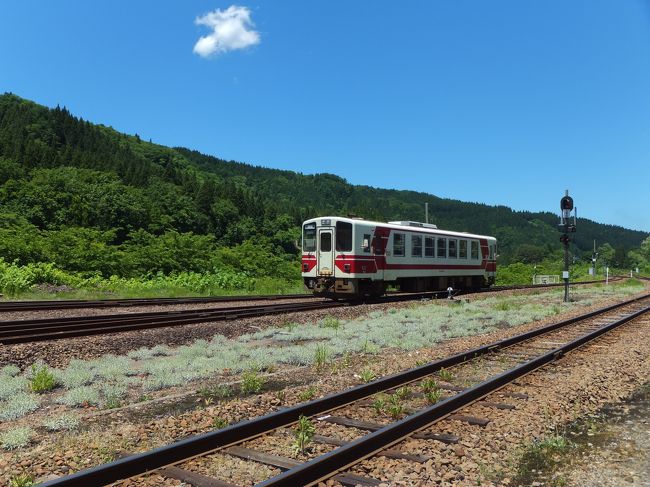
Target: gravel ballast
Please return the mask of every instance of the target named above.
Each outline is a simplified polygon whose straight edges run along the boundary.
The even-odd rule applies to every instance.
[[[425,361],[442,357],[596,308],[618,300],[613,296],[606,296],[589,307],[583,307],[530,324],[500,329],[487,334],[450,340],[431,348],[406,351],[386,350],[379,354],[360,354],[328,364],[325,369],[303,368],[300,374],[281,367],[276,373],[276,383],[271,391],[247,397],[224,400],[185,394],[192,387],[165,391],[179,395],[168,403],[144,404],[113,411],[82,410],[82,430],[74,433],[46,433],[39,429],[31,447],[3,453],[0,462],[0,473],[4,476],[18,475],[24,468],[38,478],[66,473],[107,461],[121,451],[141,451],[196,433],[210,430],[216,419],[231,423],[299,402],[299,397],[311,384],[318,396],[358,384],[360,370],[371,369],[377,376],[396,372]],[[629,327],[560,360],[550,368],[522,379],[514,389],[529,394],[530,400],[518,403],[515,411],[488,411],[475,404],[462,413],[490,417],[492,423],[481,429],[461,424],[453,432],[462,438],[461,449],[434,443],[438,450],[427,452],[437,459],[414,469],[412,465],[384,458],[372,459],[357,467],[359,473],[367,475],[383,474],[388,485],[476,485],[480,477],[483,486],[493,483],[511,484],[516,472],[507,470],[521,445],[549,432],[549,427],[562,424],[626,396],[640,384],[650,371],[650,346],[647,342],[647,327]],[[219,471],[228,473],[227,481],[244,480],[261,475],[262,467],[246,474],[249,464],[229,459],[233,462]],[[408,440],[400,449],[411,452],[433,447]],[[327,310],[322,316],[332,315],[334,311],[360,316],[363,307]],[[150,485],[163,485],[159,478],[153,476],[146,482]],[[206,464],[206,471],[214,471],[214,465]],[[174,481],[165,481],[164,485],[179,485]],[[364,312],[377,310],[369,304]],[[399,307],[413,306],[402,302]]]

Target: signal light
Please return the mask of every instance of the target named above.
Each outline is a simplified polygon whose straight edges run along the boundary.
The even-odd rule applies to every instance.
[[[561,210],[572,210],[574,206],[573,205],[573,200],[570,196],[566,195],[561,200]]]

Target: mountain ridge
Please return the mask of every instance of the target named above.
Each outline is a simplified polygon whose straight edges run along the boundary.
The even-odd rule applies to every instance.
[[[426,202],[434,221],[440,228],[493,235],[499,239],[503,263],[540,259],[560,249],[557,216],[550,212],[515,211],[506,206],[456,200],[416,191],[389,189],[350,184],[342,177],[327,173],[308,174],[227,160],[182,147],[169,147],[144,141],[137,135],[128,135],[111,128],[76,117],[63,107],[49,108],[11,94],[0,95],[0,212],[6,215],[4,226],[8,228],[10,220],[33,233],[70,231],[91,240],[101,234],[105,246],[124,252],[139,244],[147,247],[174,233],[192,235],[192,244],[212,249],[239,246],[247,242],[263,245],[288,257],[295,255],[300,221],[323,214],[353,214],[375,220],[422,220]],[[588,255],[594,239],[609,243],[623,259],[628,250],[639,246],[648,233],[580,218],[573,251],[579,258]],[[148,267],[142,263],[135,266],[124,265],[99,271],[129,274],[178,270],[179,266],[161,269],[155,265]],[[46,258],[47,254],[32,255],[0,246],[0,257],[16,258],[23,263]]]

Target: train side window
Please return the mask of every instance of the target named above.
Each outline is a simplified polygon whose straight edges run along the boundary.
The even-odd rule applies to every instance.
[[[369,234],[364,234],[363,237],[362,244],[362,248],[363,252],[368,253],[369,253],[371,249],[370,250],[371,235]]]
[[[451,258],[456,258],[457,256],[457,242],[459,242],[455,239],[449,239],[448,248],[448,257]]]
[[[471,241],[471,259],[478,260],[479,258],[479,242],[477,241]]]
[[[352,224],[347,222],[342,222],[340,221],[336,223],[336,250],[340,252],[352,252]]]
[[[463,259],[467,259],[467,241],[465,240],[459,240],[459,258]]]
[[[395,233],[393,237],[393,256],[405,256],[405,234]]]
[[[425,237],[425,257],[427,257],[431,258],[435,257],[435,239],[432,237]]]
[[[331,232],[324,232],[320,233],[320,251],[323,252],[330,252],[332,249],[332,237]]]
[[[412,235],[411,238],[411,253],[412,257],[422,257],[422,236],[418,235]]]
[[[445,258],[447,257],[446,252],[447,248],[446,247],[446,239],[444,238],[438,238],[437,241],[437,257],[440,258]]]

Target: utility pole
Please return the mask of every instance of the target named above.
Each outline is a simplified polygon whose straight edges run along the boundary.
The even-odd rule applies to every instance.
[[[429,224],[428,219],[428,202],[425,202],[425,223]]]
[[[564,246],[564,267],[563,276],[565,287],[564,302],[569,302],[569,241],[570,243],[569,233],[574,233],[576,230],[576,211],[573,216],[573,222],[571,222],[571,213],[574,208],[573,200],[569,195],[568,190],[565,190],[565,195],[560,202],[561,213],[559,226],[559,230],[563,233],[560,238],[560,240]]]

